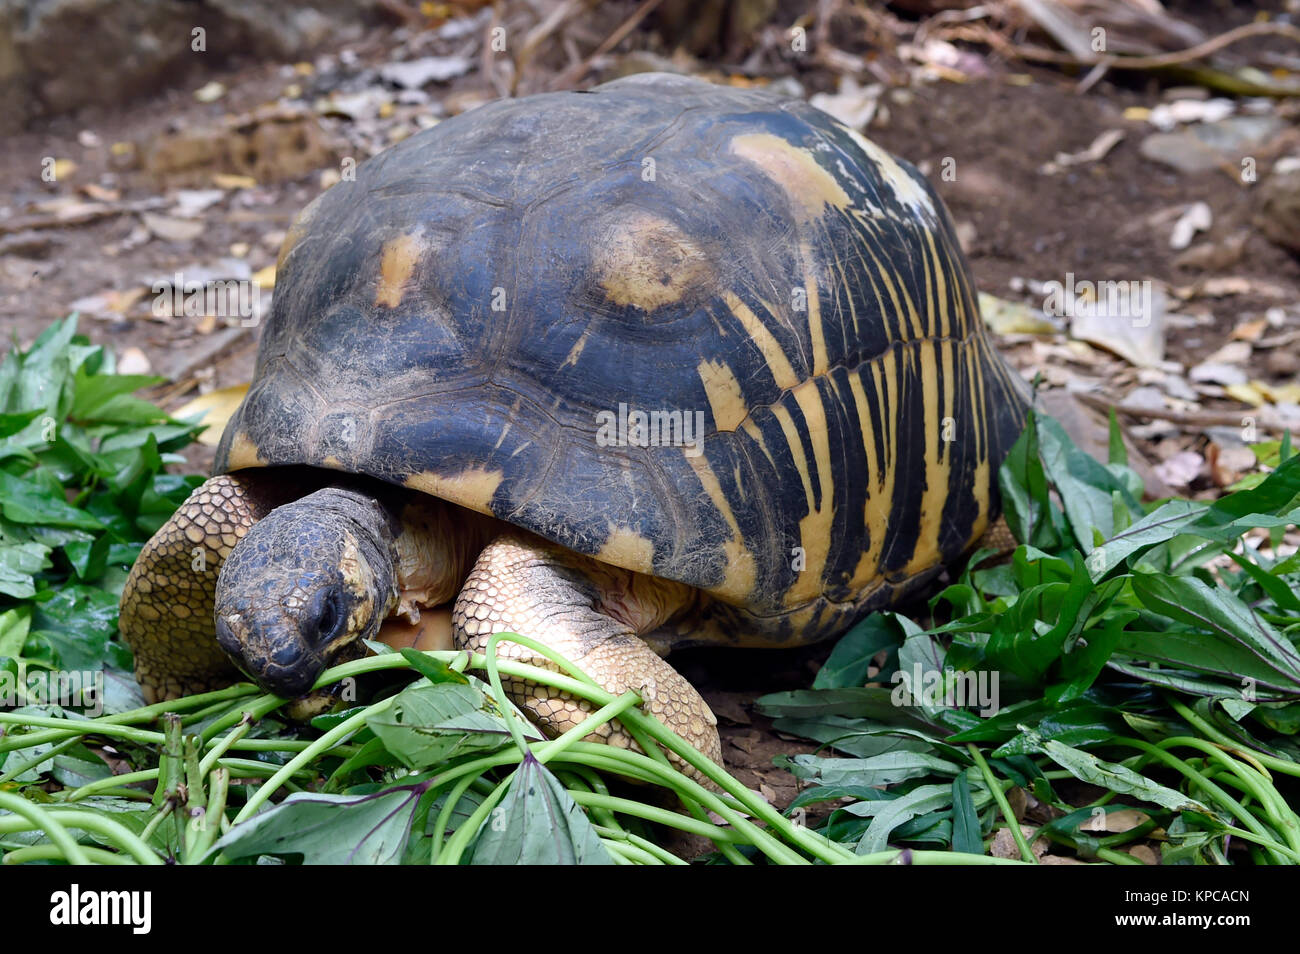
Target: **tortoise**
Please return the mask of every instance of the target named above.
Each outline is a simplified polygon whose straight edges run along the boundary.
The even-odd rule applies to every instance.
[[[827,638],[930,581],[979,538],[999,511],[997,468],[1024,424],[1027,389],[992,346],[950,218],[937,194],[916,169],[804,102],[672,75],[644,73],[582,91],[491,102],[391,146],[309,204],[286,234],[251,388],[220,439],[213,473],[144,548],[122,593],[121,624],[148,700],[228,685],[242,674],[289,699],[306,695],[327,665],[361,654],[382,627],[448,618],[456,647],[480,651],[495,632],[523,633],[559,651],[611,691],[639,690],[648,709],[716,762],[721,756],[715,718],[697,691],[662,658],[670,649],[695,645],[788,647]],[[506,680],[507,694],[552,735],[584,719],[581,701],[528,682]],[[500,655],[546,665],[530,648],[503,641]],[[617,723],[599,735],[613,744],[632,744]]]

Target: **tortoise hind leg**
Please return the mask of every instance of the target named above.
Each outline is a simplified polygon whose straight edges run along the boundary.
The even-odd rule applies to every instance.
[[[483,550],[463,587],[453,609],[453,631],[458,647],[480,653],[495,632],[516,632],[552,647],[577,665],[612,694],[636,689],[648,710],[713,761],[721,764],[721,748],[714,715],[692,685],[654,652],[637,634],[651,631],[695,602],[696,592],[690,587],[618,569],[529,537],[511,534],[498,538]],[[556,736],[579,724],[593,710],[590,704],[532,682],[505,677],[502,685],[513,701],[532,716],[547,734]],[[497,647],[498,656],[550,669],[558,668],[529,648],[502,640]],[[607,723],[589,738],[622,747],[637,748],[630,735],[618,723]]]
[[[264,486],[273,483],[239,475],[225,475],[211,478],[200,485],[143,548],[128,577],[121,597],[119,629],[134,653],[135,674],[147,703],[227,686],[242,678],[216,642],[213,609],[215,587],[222,562],[253,524],[289,496],[283,484],[270,492]]]

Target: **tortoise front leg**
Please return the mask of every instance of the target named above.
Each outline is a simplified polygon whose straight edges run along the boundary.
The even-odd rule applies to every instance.
[[[721,748],[714,715],[695,689],[637,635],[652,631],[694,602],[697,593],[690,587],[612,567],[530,537],[512,534],[500,537],[484,549],[464,585],[453,610],[453,633],[459,648],[481,653],[493,633],[515,632],[552,647],[580,667],[610,693],[620,694],[631,688],[641,694],[645,708],[716,763],[721,764]],[[506,694],[553,737],[579,724],[594,709],[589,703],[532,682],[502,677]],[[503,640],[497,644],[498,656],[553,670],[556,666],[526,647]],[[588,738],[627,748],[637,747],[621,724],[607,723]]]
[[[119,629],[135,655],[135,674],[148,703],[228,686],[242,678],[217,643],[214,622],[214,596],[219,569],[231,550],[257,521],[294,494],[291,486],[281,478],[273,482],[237,475],[215,476],[200,485],[143,548],[128,577],[121,599]]]

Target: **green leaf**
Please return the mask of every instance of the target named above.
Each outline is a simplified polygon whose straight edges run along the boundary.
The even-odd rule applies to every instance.
[[[411,769],[420,769],[466,753],[488,753],[511,743],[509,728],[499,707],[488,698],[477,679],[467,683],[445,682],[434,684],[424,681],[416,682],[398,694],[391,705],[381,712],[368,717],[366,723],[390,752]],[[536,740],[542,737],[529,725],[526,736]]]
[[[1206,505],[1186,500],[1171,500],[1157,508],[1125,529],[1115,534],[1093,553],[1089,554],[1088,565],[1094,580],[1099,580],[1133,554],[1146,551],[1172,538],[1185,530],[1207,511]]]
[[[1292,504],[1300,494],[1300,455],[1295,455],[1281,463],[1264,481],[1254,488],[1233,493],[1214,502],[1199,523],[1200,527],[1211,527],[1229,523],[1243,517],[1259,514],[1266,515],[1276,514],[1291,509]]]
[[[937,785],[923,785],[896,799],[885,802],[857,802],[846,807],[845,811],[855,815],[872,818],[872,822],[855,847],[855,854],[866,855],[885,850],[891,835],[897,827],[915,817],[948,807],[951,803],[952,789],[950,784]]]
[[[1128,453],[1123,438],[1123,434],[1119,425],[1115,409],[1112,405],[1108,412],[1108,463],[1127,466],[1128,462]]]
[[[396,864],[401,860],[416,809],[425,789],[422,785],[405,785],[361,796],[306,793],[293,793],[281,803],[234,827],[216,843],[215,848],[231,860],[265,854],[286,857],[300,856],[303,864],[361,865]]]
[[[875,687],[863,687],[821,690],[795,690],[773,693],[761,697],[755,702],[759,712],[772,717],[815,718],[830,716],[842,716],[852,718],[869,718],[885,724],[903,725],[927,731],[934,730],[935,724],[926,719],[918,708],[900,705],[894,698],[897,691],[905,687],[899,686],[893,690]]]
[[[1070,528],[1079,548],[1086,554],[1093,549],[1094,529],[1106,537],[1114,533],[1111,492],[1127,490],[1101,464],[1075,447],[1057,422],[1043,414],[1036,420],[1045,474],[1061,499]],[[1140,509],[1134,500],[1134,509]]]
[[[445,682],[469,685],[469,679],[463,674],[451,669],[444,661],[429,656],[412,648],[406,647],[400,650],[401,655],[410,663],[413,668],[432,683],[436,684]]]
[[[528,752],[514,777],[502,801],[489,816],[475,841],[471,863],[477,865],[605,865],[614,863],[586,815],[551,772]]]
[[[149,402],[129,397],[134,391],[164,382],[166,378],[143,375],[130,375],[88,374],[83,367],[76,372],[74,381],[75,398],[69,412],[70,417],[83,422],[144,423],[165,420],[167,415]]]
[[[1120,795],[1127,795],[1178,812],[1189,811],[1212,816],[1211,812],[1205,805],[1177,791],[1157,783],[1121,765],[1105,761],[1055,740],[1043,740],[1041,751],[1080,781],[1099,786]]]
[[[0,543],[0,594],[22,599],[34,596],[36,591],[34,575],[52,566],[49,556],[51,549],[38,543]]]
[[[0,613],[0,659],[7,657],[18,657],[22,655],[30,627],[31,617],[31,606],[17,606]]]
[[[69,527],[93,530],[103,529],[101,523],[91,515],[66,503],[60,490],[24,480],[0,470],[0,511],[6,519],[22,524],[40,524],[59,527]]]
[[[1177,577],[1158,574],[1138,573],[1131,580],[1134,594],[1150,610],[1192,627],[1204,650],[1226,661],[1222,653],[1226,649],[1234,659],[1241,657],[1238,650],[1245,650],[1255,663],[1248,668],[1256,671],[1261,667],[1272,673],[1271,684],[1286,686],[1300,695],[1300,656],[1293,646],[1231,593],[1221,587],[1211,587],[1195,577]],[[1222,672],[1222,663],[1218,663],[1210,670],[1192,662],[1204,659],[1206,652],[1179,653],[1175,658],[1188,668]],[[1157,638],[1156,642],[1171,642],[1187,636],[1170,630],[1165,641]],[[1151,653],[1152,649],[1149,639],[1141,648],[1144,653]],[[1228,669],[1246,675],[1251,673],[1241,669]]]
[[[1035,722],[1025,720],[1026,729],[1014,738],[995,749],[992,756],[999,758],[1030,754],[1039,751],[1044,740],[1054,740],[1075,746],[1086,746],[1109,743],[1115,736],[1123,733],[1124,723],[1114,708],[1084,701],[1078,701],[1059,710],[1049,711]]]
[[[838,642],[826,662],[818,672],[813,683],[813,689],[826,689],[861,686],[867,681],[868,670],[879,650],[897,647],[901,642],[901,637],[896,627],[885,617],[875,612],[848,631]]]
[[[965,770],[963,766],[931,755],[917,752],[895,751],[867,758],[828,758],[803,754],[782,761],[786,768],[798,778],[820,785],[869,787],[893,785],[910,779],[923,777],[930,774],[955,775]]]
[[[1039,452],[1037,412],[1030,410],[1025,427],[1009,452],[998,473],[998,481],[1007,524],[1017,541],[1051,549],[1060,539],[1055,530],[1048,483]]]
[[[897,725],[881,726],[865,719],[857,719],[834,715],[826,715],[812,718],[783,718],[775,720],[773,727],[778,731],[809,738],[854,757],[865,758],[894,751],[931,752],[943,755],[950,759],[965,757],[964,750],[949,745],[933,732],[925,732]]]
[[[58,590],[50,599],[35,608],[29,640],[40,640],[54,650],[59,667],[72,670],[98,670],[103,669],[107,642],[117,632],[118,600],[114,594],[83,585],[66,585]]]
[[[955,852],[973,854],[983,854],[984,850],[980,822],[971,793],[970,782],[965,772],[959,774],[953,779],[951,796],[952,806],[952,834],[951,849]]]

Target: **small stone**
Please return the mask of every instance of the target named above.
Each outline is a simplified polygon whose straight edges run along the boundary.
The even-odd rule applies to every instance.
[[[1279,377],[1286,377],[1300,373],[1300,356],[1292,351],[1279,348],[1269,351],[1264,361],[1265,370],[1271,375]]]

